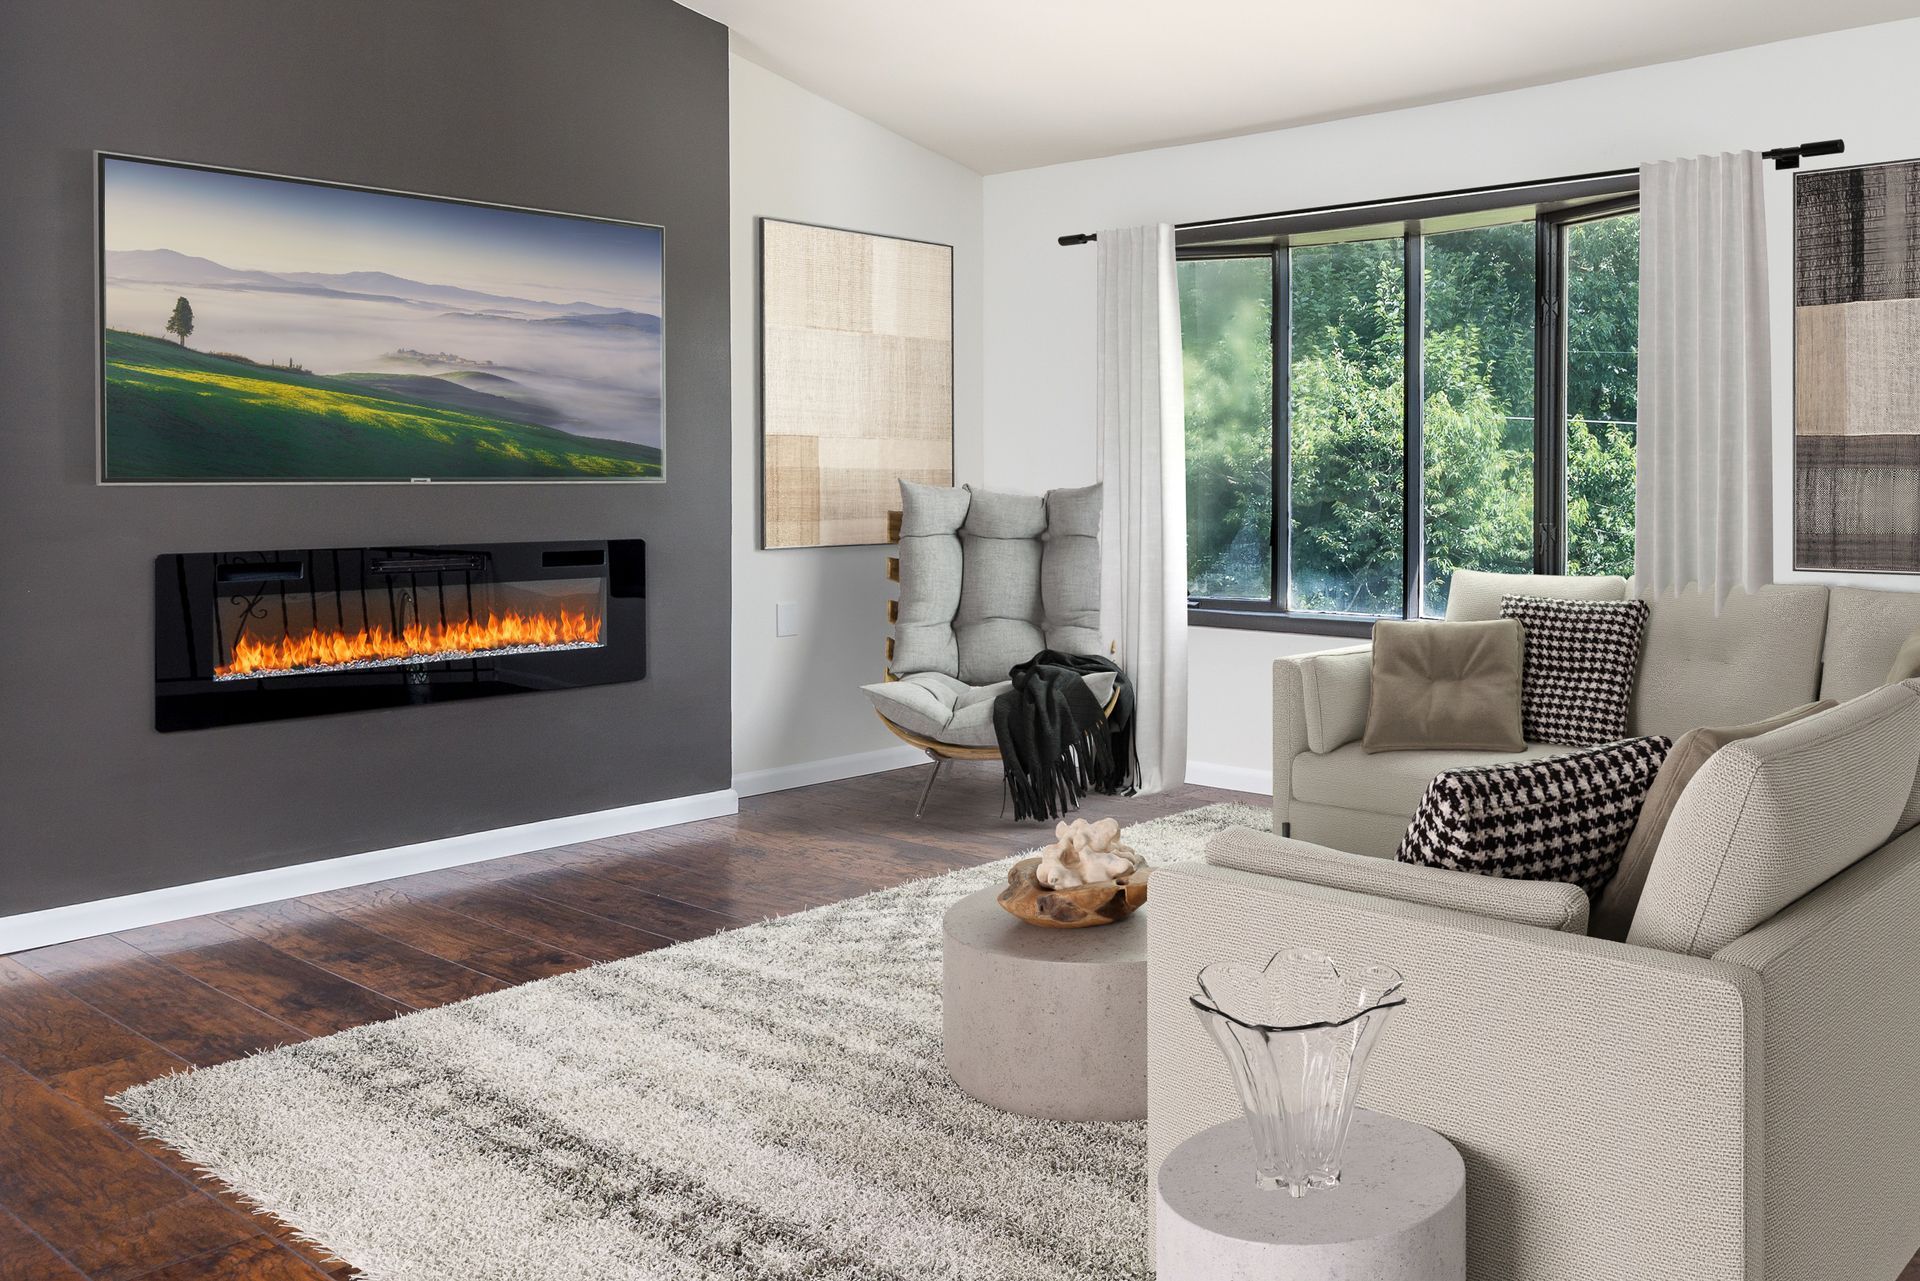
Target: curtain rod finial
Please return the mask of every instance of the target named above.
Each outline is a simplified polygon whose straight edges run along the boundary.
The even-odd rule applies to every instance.
[[[1076,233],[1058,237],[1058,243],[1062,246],[1071,246],[1097,242],[1097,233]]]

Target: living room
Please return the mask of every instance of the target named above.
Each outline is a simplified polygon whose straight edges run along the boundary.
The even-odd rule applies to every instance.
[[[891,7],[866,0],[356,0],[330,5],[21,0],[0,11],[0,233],[11,280],[0,379],[15,427],[0,458],[9,837],[0,847],[0,1278],[876,1278],[1920,1279],[1920,1014],[1911,913],[1920,896],[1920,432],[1920,143],[1913,134],[1920,3],[1692,1],[1558,12],[1502,0],[1309,14],[1268,5]]]

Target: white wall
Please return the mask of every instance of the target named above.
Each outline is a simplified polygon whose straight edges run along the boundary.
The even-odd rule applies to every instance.
[[[982,474],[981,402],[982,181],[980,176],[804,90],[735,53],[731,60],[733,409],[733,765],[736,785],[745,795],[913,762],[921,759],[883,729],[857,687],[880,679],[884,665],[887,548],[878,547],[759,550],[758,307],[757,220],[763,216],[947,243],[955,247],[956,481],[978,481]],[[802,616],[799,636],[775,637],[775,604],[797,601]]]
[[[1906,21],[1513,92],[1294,129],[988,177],[985,214],[985,484],[1030,489],[1088,483],[1093,477],[1094,248],[1056,246],[1059,234],[1159,221],[1182,222],[1629,167],[1654,159],[1843,137],[1847,155],[1807,164],[1861,164],[1920,155],[1920,101],[1911,70],[1920,59],[1920,21]],[[1270,657],[1331,646],[1325,638],[1193,629],[1191,755],[1196,781],[1267,773]],[[1777,565],[1791,565],[1789,479],[1791,417],[1790,176],[1769,175],[1775,382]],[[1780,578],[1907,587],[1911,579],[1799,574],[1782,568]]]

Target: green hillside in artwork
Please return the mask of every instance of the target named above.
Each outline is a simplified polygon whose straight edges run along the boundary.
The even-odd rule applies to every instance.
[[[524,403],[488,391],[487,380],[366,374],[319,375],[186,348],[178,344],[117,329],[105,332],[105,446],[113,478],[125,480],[295,478],[322,480],[409,477],[444,479],[639,478],[661,476],[661,451],[655,447],[581,435],[542,425]]]

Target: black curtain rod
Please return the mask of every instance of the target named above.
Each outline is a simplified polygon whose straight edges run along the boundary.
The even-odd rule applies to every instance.
[[[1349,202],[1223,219],[1213,219],[1177,224],[1175,230],[1187,230],[1342,211],[1392,207],[1470,194],[1541,187],[1637,174],[1639,169],[1630,168],[1594,172],[1544,180],[1499,184],[1489,187],[1461,188],[1387,200]],[[1763,159],[1773,161],[1776,170],[1797,169],[1803,157],[1843,154],[1845,146],[1840,138],[1769,149],[1761,153]],[[1075,233],[1057,237],[1062,247],[1097,242],[1097,233]]]

